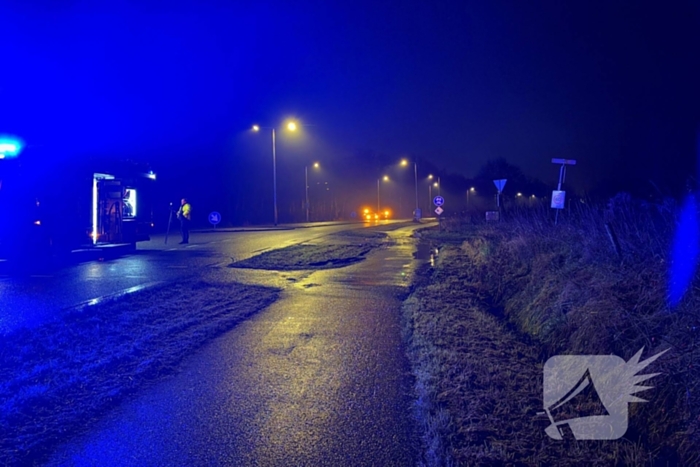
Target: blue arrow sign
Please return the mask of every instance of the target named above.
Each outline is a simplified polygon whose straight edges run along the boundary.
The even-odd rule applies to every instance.
[[[211,212],[208,218],[210,223],[215,226],[221,222],[221,215],[217,212]]]
[[[435,206],[442,206],[444,203],[444,198],[440,196],[436,196],[433,201]]]

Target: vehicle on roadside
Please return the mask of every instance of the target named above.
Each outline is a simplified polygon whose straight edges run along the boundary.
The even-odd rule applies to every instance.
[[[155,175],[148,167],[124,160],[104,158],[80,159],[56,154],[31,146],[12,157],[0,157],[0,210],[3,214],[0,223],[0,258],[13,265],[42,263],[52,258],[68,254],[77,249],[121,246],[134,249],[137,242],[149,240],[152,226],[152,203]]]

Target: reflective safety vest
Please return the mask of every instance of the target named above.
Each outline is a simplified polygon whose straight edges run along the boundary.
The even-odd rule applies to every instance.
[[[182,205],[179,210],[177,214],[178,218],[184,217],[185,219],[190,220],[191,220],[191,207],[189,203],[185,203],[187,204]]]

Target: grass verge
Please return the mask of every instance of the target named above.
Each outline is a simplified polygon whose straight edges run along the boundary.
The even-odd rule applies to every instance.
[[[46,458],[54,447],[88,426],[90,422],[147,383],[175,371],[179,362],[204,344],[275,301],[279,291],[275,289],[231,283],[199,281],[177,283],[133,294],[115,301],[88,307],[36,329],[19,331],[4,337],[0,353],[0,465],[26,465],[39,463]]]
[[[363,260],[370,251],[386,243],[387,235],[381,232],[361,230],[363,231],[348,231],[331,236],[322,244],[300,244],[265,252],[245,260],[232,263],[228,267],[239,268],[275,270],[288,270],[330,269],[346,266]]]
[[[444,232],[421,232],[422,239],[441,246],[439,259],[419,277],[414,292],[404,304],[405,336],[409,344],[409,355],[416,378],[417,412],[423,423],[426,465],[581,465],[698,465],[700,461],[700,371],[696,362],[700,354],[696,333],[700,326],[700,286],[697,276],[680,305],[672,309],[667,305],[666,278],[674,218],[663,213],[639,210],[623,203],[600,214],[588,212],[582,222],[563,222],[555,229],[546,219],[521,217],[495,225],[460,225]],[[542,367],[549,357],[562,354],[595,355],[616,354],[627,361],[644,346],[644,358],[670,348],[660,360],[642,373],[663,373],[648,382],[653,389],[638,394],[651,403],[629,405],[629,427],[623,439],[607,441],[554,441],[544,433],[549,421],[542,413]],[[610,241],[606,223],[617,235],[619,255]]]

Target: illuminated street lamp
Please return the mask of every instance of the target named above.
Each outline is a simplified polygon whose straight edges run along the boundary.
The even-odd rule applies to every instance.
[[[414,221],[418,221],[419,219],[418,193],[417,170],[417,163],[414,159],[413,167],[414,165],[414,172],[415,194],[415,202]],[[401,163],[402,167],[408,166],[408,160],[402,158]]]
[[[381,179],[377,179],[377,213],[381,212],[380,211],[380,181],[385,181],[385,182],[389,181],[389,177],[385,174]]]
[[[429,192],[429,197],[428,210],[429,212],[430,208],[432,201],[432,183],[429,181],[433,179],[433,175],[431,174],[429,174],[427,178],[428,178],[429,182],[428,184]]]
[[[309,211],[310,207],[309,200],[309,195],[308,174],[308,166],[309,165],[305,166],[305,186],[306,208],[306,221],[308,224],[309,220]],[[313,164],[313,168],[319,168],[319,163],[317,162]]]
[[[266,129],[270,129],[272,137],[272,145],[273,167],[273,193],[274,215],[274,225],[277,226],[278,222],[277,193],[277,186],[276,163],[276,135],[274,127],[263,127]],[[286,126],[287,130],[292,131],[297,131],[297,125],[294,121],[289,121]],[[263,128],[257,125],[253,125],[252,128],[253,131],[258,132]]]
[[[469,205],[469,202],[470,192],[473,193],[475,192],[475,188],[473,187],[471,187],[467,192],[467,205]]]

